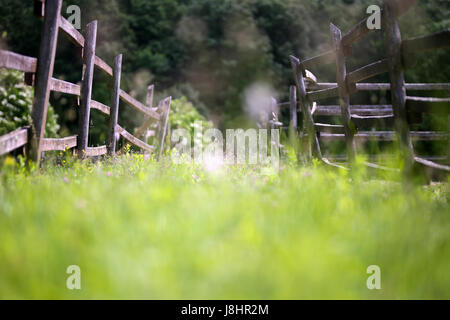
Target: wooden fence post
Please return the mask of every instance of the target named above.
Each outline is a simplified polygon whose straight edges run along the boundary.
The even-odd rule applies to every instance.
[[[356,147],[354,139],[355,127],[351,118],[350,107],[350,98],[347,87],[346,80],[347,73],[345,59],[344,49],[342,43],[342,35],[341,30],[331,23],[330,28],[332,40],[336,51],[336,70],[337,82],[339,90],[339,98],[341,110],[341,116],[344,127],[348,158],[350,163],[354,162],[356,155]]]
[[[114,85],[112,93],[111,102],[110,121],[109,125],[108,144],[108,155],[111,156],[115,155],[116,149],[116,133],[117,135],[116,129],[118,122],[118,117],[120,97],[121,76],[122,58],[122,54],[115,58],[114,71]]]
[[[161,115],[160,123],[159,124],[158,136],[159,150],[158,159],[159,161],[162,157],[164,149],[164,143],[167,133],[168,120],[170,112],[171,101],[172,97],[167,97],[163,102],[163,112]]]
[[[303,73],[301,66],[300,60],[293,56],[291,56],[291,63],[296,84],[299,95],[298,98],[302,111],[303,115],[303,131],[308,134],[306,147],[307,149],[307,160],[310,161],[312,157],[313,147],[315,155],[320,159],[322,159],[322,155],[318,138],[316,134],[314,122],[311,111],[310,107],[310,103],[307,98],[306,87],[304,80]]]
[[[294,138],[295,137],[297,130],[298,124],[297,103],[297,95],[296,86],[290,86],[290,126],[291,134],[294,134]]]
[[[269,115],[269,119],[271,119],[271,129],[275,129],[277,127],[276,122],[278,122],[278,111],[277,100],[273,97],[271,97],[271,105]]]
[[[390,76],[392,104],[395,118],[395,127],[399,140],[401,152],[405,162],[405,174],[410,174],[414,164],[414,153],[407,120],[406,99],[406,94],[401,47],[402,43],[401,34],[396,15],[396,2],[391,0],[385,0],[383,17],[384,23],[384,29],[387,52],[388,66]]]
[[[78,133],[77,141],[78,155],[78,159],[84,159],[86,156],[86,151],[88,147],[88,142],[90,118],[90,108],[92,92],[92,87],[94,71],[94,64],[96,48],[97,26],[97,21],[93,21],[87,25],[83,61],[83,78],[81,88],[81,102],[79,110]]]
[[[40,49],[35,84],[36,82],[33,106],[31,114],[32,122],[32,127],[30,131],[30,140],[29,157],[39,165],[41,157],[41,147],[45,132],[48,106],[51,86],[51,81],[53,74],[55,57],[58,38],[59,24],[62,0],[47,0],[45,4],[45,14],[43,32],[40,45]]]

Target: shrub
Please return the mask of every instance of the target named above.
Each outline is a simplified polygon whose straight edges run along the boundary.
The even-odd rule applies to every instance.
[[[33,101],[34,91],[32,87],[26,86],[23,82],[23,73],[21,72],[10,70],[0,70],[0,135],[6,134],[19,128],[31,125],[31,112]],[[54,112],[53,108],[49,105],[47,117],[46,129],[45,133],[47,137],[57,137],[60,126],[57,123],[58,117]]]
[[[209,121],[202,115],[198,111],[191,102],[188,101],[186,97],[182,97],[179,99],[175,99],[172,101],[170,114],[169,119],[170,126],[172,130],[177,129],[186,129],[194,140],[194,142],[196,138],[194,132],[196,125],[201,121],[204,130],[208,129],[213,127],[213,124]]]

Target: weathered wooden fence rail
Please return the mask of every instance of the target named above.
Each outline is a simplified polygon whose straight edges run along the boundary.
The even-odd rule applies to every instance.
[[[407,96],[406,91],[432,91],[439,90],[450,91],[450,83],[405,83],[404,70],[414,66],[417,54],[422,51],[450,46],[450,29],[427,36],[402,41],[398,20],[417,1],[413,0],[385,0],[382,15],[386,46],[387,58],[369,64],[351,72],[346,71],[346,58],[351,56],[353,43],[371,31],[367,27],[367,19],[360,22],[347,33],[341,36],[341,30],[332,24],[330,26],[333,50],[303,61],[293,56],[290,57],[296,86],[290,88],[290,101],[276,104],[277,108],[290,107],[290,128],[297,129],[297,112],[302,113],[303,125],[301,130],[307,158],[311,159],[313,155],[327,163],[334,165],[322,156],[320,141],[341,140],[346,141],[347,149],[346,159],[351,163],[356,154],[355,140],[398,141],[405,161],[405,171],[409,172],[415,163],[440,170],[450,171],[450,167],[430,161],[443,157],[430,157],[423,159],[415,155],[412,141],[427,141],[444,140],[449,141],[449,132],[411,132],[408,125],[421,121],[421,113],[438,113],[448,116],[450,112],[450,99]],[[350,105],[350,96],[359,91],[377,91],[380,90],[391,91],[392,105]],[[336,83],[319,83],[310,70],[318,65],[335,63],[336,71]],[[364,132],[357,129],[363,125],[374,124],[379,120],[394,127],[395,131]],[[340,116],[342,125],[315,123],[314,116]],[[362,83],[360,82],[384,73],[389,73],[390,83]],[[337,97],[340,105],[321,105],[319,101]],[[441,103],[447,103],[443,108]],[[446,160],[450,160],[450,153]]]
[[[39,164],[42,152],[65,150],[75,148],[79,158],[96,157],[108,154],[113,156],[116,152],[116,143],[119,136],[146,152],[153,152],[158,148],[160,157],[163,151],[170,110],[171,98],[164,99],[156,108],[152,107],[154,86],[150,86],[146,104],[141,103],[120,88],[122,55],[118,55],[113,68],[96,55],[97,21],[93,21],[87,25],[84,35],[80,32],[61,15],[62,0],[34,0],[34,10],[37,15],[44,18],[44,25],[41,40],[39,58],[29,57],[5,50],[0,50],[0,68],[17,70],[25,73],[25,83],[34,87],[35,93],[31,116],[32,120],[32,126],[14,131],[0,138],[0,156],[25,146],[28,150],[28,156]],[[57,139],[49,139],[44,136],[50,92],[57,92],[79,97],[81,102],[78,108],[78,135]],[[59,31],[63,32],[69,39],[82,53],[83,73],[80,85],[53,78],[53,70],[58,40]],[[108,135],[108,145],[96,147],[89,147],[89,125],[91,108],[98,110],[110,118],[110,129]],[[138,129],[137,137],[133,135],[118,125],[119,100],[127,104],[145,116],[146,120],[143,126]],[[111,106],[92,100],[93,76],[96,68],[114,79],[114,87],[111,93]],[[152,146],[137,138],[144,135],[149,129],[151,125],[155,125],[156,129],[153,135],[157,137],[158,146]]]

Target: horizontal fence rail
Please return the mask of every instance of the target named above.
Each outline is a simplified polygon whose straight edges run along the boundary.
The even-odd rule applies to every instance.
[[[20,71],[28,73],[35,73],[37,66],[37,59],[35,58],[29,57],[4,50],[0,50],[0,68],[4,68],[9,69]]]
[[[18,129],[6,135],[0,137],[0,156],[20,148],[24,146],[28,143],[28,128],[24,128],[22,129]]]

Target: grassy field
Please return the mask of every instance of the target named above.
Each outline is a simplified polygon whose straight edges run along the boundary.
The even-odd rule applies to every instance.
[[[450,298],[450,227],[449,192],[446,184],[413,188],[406,193],[399,182],[372,177],[363,171],[351,177],[347,173],[316,166],[307,168],[283,167],[279,175],[267,169],[244,167],[230,168],[209,172],[198,167],[146,161],[137,156],[127,156],[114,163],[92,164],[65,163],[29,173],[10,159],[5,160],[0,176],[0,299],[80,299],[85,298],[152,299],[381,299]],[[69,265],[77,265],[81,267],[82,289],[71,291],[66,288],[66,270]],[[381,269],[381,290],[367,290],[368,265],[378,265]]]

